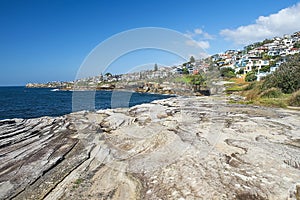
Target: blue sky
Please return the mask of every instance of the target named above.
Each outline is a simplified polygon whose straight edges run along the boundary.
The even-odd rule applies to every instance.
[[[245,44],[265,38],[292,32],[300,30],[300,7],[297,0],[262,0],[241,1],[233,0],[229,1],[217,0],[204,1],[190,0],[153,0],[149,1],[133,0],[122,1],[106,0],[92,1],[60,0],[29,0],[25,1],[17,0],[0,0],[0,85],[23,85],[29,82],[45,82],[55,80],[73,81],[80,66],[86,57],[97,45],[115,34],[131,29],[145,27],[160,27],[178,31],[194,39],[197,45],[201,46],[209,54],[219,53],[228,49],[235,49],[242,48]],[[182,61],[174,55],[167,56],[165,52],[147,50],[125,55],[112,64],[110,71],[114,73],[124,73],[146,63],[158,63],[167,65]]]

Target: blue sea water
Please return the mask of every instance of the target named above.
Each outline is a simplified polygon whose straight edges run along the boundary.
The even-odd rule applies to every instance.
[[[34,118],[44,116],[59,116],[73,112],[72,111],[72,91],[53,91],[47,88],[36,88],[14,87],[0,87],[0,119],[21,118]],[[166,95],[134,93],[122,91],[95,91],[94,106],[95,110],[119,107],[130,107],[138,104],[147,103],[159,99],[171,97]],[[79,95],[75,96],[88,96],[89,91],[81,91]],[[82,100],[77,98],[77,103]],[[83,105],[82,110],[87,110]],[[83,97],[82,101],[85,101]]]

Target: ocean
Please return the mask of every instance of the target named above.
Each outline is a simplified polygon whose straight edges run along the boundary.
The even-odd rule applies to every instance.
[[[73,112],[72,111],[72,91],[53,91],[53,89],[43,88],[10,87],[0,87],[0,119],[21,118],[27,119],[30,118],[35,118],[45,116],[59,116]],[[119,107],[129,107],[144,103],[148,103],[154,100],[169,98],[171,96],[154,94],[119,91],[96,91],[95,96],[92,100],[94,104],[93,109],[88,110],[95,110]],[[76,99],[77,104],[81,102],[84,104],[85,98],[78,99],[81,95],[82,97],[89,96],[90,91],[81,91],[77,92]],[[87,110],[84,106],[78,109],[78,105],[76,110]]]

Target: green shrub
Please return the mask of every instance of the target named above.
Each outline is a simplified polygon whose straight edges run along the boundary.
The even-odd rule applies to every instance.
[[[227,78],[231,78],[236,77],[235,70],[229,67],[225,67],[220,70],[221,76]]]
[[[249,72],[246,74],[245,81],[249,82],[253,82],[253,81],[257,80],[257,75],[256,77],[255,72],[251,72],[253,71]]]
[[[282,96],[283,94],[279,88],[271,88],[269,89],[268,89],[262,92],[260,95],[261,98],[277,98]]]
[[[270,72],[270,64],[269,66],[265,66],[261,68],[260,72]]]
[[[300,107],[300,90],[299,90],[295,92],[294,92],[288,100],[288,104],[291,106],[296,106]]]
[[[205,77],[200,74],[196,75],[192,75],[191,78],[191,84],[196,85],[204,85],[205,81]]]
[[[244,74],[244,69],[240,69],[237,73],[238,74]]]
[[[189,74],[189,72],[187,68],[185,66],[182,70],[182,73],[185,74]]]
[[[286,104],[284,100],[282,99],[266,98],[262,98],[257,100],[257,104],[267,106],[273,107],[277,107],[286,108]]]
[[[280,88],[282,92],[287,93],[292,93],[300,89],[300,55],[295,54],[297,55],[291,56],[289,57],[287,62],[281,65],[275,72],[270,75],[266,77],[264,82],[263,87],[267,89],[268,88],[275,87]]]
[[[184,78],[184,82],[192,85],[205,85],[205,83],[206,79],[204,75],[200,74],[196,74],[198,75],[185,75]]]

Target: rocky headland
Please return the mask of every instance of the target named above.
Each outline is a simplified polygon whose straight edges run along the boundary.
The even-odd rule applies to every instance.
[[[96,90],[94,91],[101,90],[121,90],[132,91],[142,93],[147,93],[166,94],[189,95],[203,95],[209,91],[207,89],[201,93],[201,91],[195,91],[192,85],[180,83],[166,82],[160,83],[148,81],[136,81],[134,82],[125,82],[107,83],[95,86],[88,86],[74,85],[68,86],[64,85],[62,86],[58,84],[49,83],[43,84],[34,84],[30,83],[25,86],[28,88],[49,88],[53,89],[55,88],[59,90],[66,91],[83,91]]]
[[[300,199],[300,115],[299,111],[243,105],[228,104],[224,97],[175,97],[127,108],[101,110],[94,112],[78,112],[59,117],[44,117],[33,119],[10,119],[0,121],[0,199],[147,199],[238,199],[242,200],[253,199]]]

